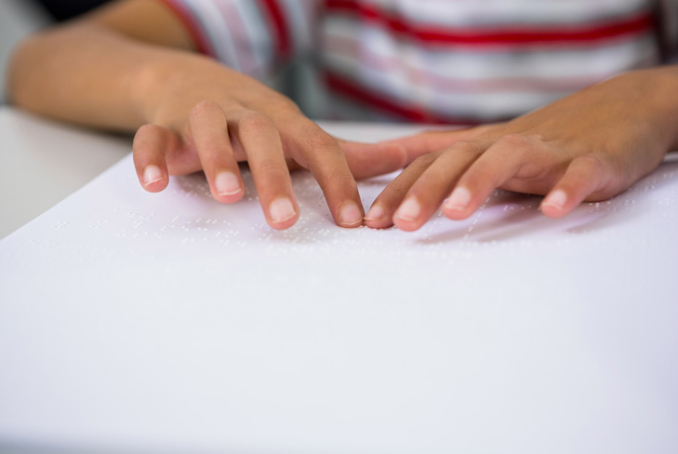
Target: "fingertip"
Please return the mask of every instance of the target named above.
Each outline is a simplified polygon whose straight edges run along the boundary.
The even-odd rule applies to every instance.
[[[443,207],[442,212],[444,216],[451,220],[459,221],[464,220],[470,217],[474,212],[470,210],[462,210],[464,211],[456,210],[451,210],[447,208]]]
[[[339,226],[346,228],[355,228],[363,225],[364,217],[363,210],[356,202],[350,201],[345,204],[339,211],[336,221]]]
[[[451,207],[448,205],[444,204],[441,210],[444,216],[451,220],[455,220],[457,221],[464,220],[470,217],[475,211],[471,207],[467,207],[462,209],[455,207]]]
[[[154,165],[149,165],[145,167],[142,175],[141,180],[142,187],[149,192],[159,192],[165,189],[168,183],[168,179],[165,173],[158,166]]]
[[[382,229],[387,228],[393,226],[393,223],[391,217],[387,216],[387,214],[383,207],[379,204],[373,204],[371,208],[368,211],[364,218],[364,222],[367,227],[374,229]]]
[[[394,222],[395,227],[402,231],[409,232],[413,232],[419,230],[423,224],[413,221],[400,219],[394,217]]]
[[[556,207],[549,205],[541,205],[541,211],[548,217],[557,219],[558,218],[562,218],[570,212],[565,210],[561,207]]]
[[[472,198],[471,192],[466,188],[462,186],[458,186],[452,193],[448,199],[444,201],[442,208],[443,214],[450,219],[455,220],[462,220],[468,218],[473,211],[470,209],[470,205]]]
[[[381,220],[365,220],[365,224],[368,228],[373,229],[387,229],[394,226],[394,223],[389,219],[383,219]]]
[[[174,149],[177,145],[177,137],[172,131],[164,127],[152,124],[147,124],[140,127],[136,132],[133,143],[133,159],[135,167],[140,183],[144,189],[150,192],[159,192],[165,189],[169,182],[169,175],[165,159],[165,154],[168,149]]]
[[[553,191],[545,197],[541,205],[542,212],[549,217],[556,218],[560,218],[571,212],[567,208],[568,197],[564,190],[558,189]]]
[[[217,194],[212,196],[219,202],[226,204],[232,204],[241,201],[245,195],[245,191],[241,190],[235,194],[231,194],[227,195],[223,194]]]
[[[404,231],[417,231],[424,223],[421,218],[422,216],[422,209],[418,200],[414,197],[410,197],[404,201],[396,211],[393,218],[394,223],[397,228]]]
[[[213,196],[220,202],[229,204],[234,203],[242,199],[245,192],[241,178],[232,172],[228,171],[225,171],[218,174],[215,178],[213,184]]]
[[[366,222],[367,221],[378,221],[382,220],[385,216],[385,212],[383,208],[378,204],[374,204],[368,211],[364,218]]]
[[[298,221],[299,213],[298,207],[292,202],[292,200],[286,197],[282,197],[271,202],[268,208],[268,214],[267,219],[270,226],[277,230],[283,230],[291,227]]]

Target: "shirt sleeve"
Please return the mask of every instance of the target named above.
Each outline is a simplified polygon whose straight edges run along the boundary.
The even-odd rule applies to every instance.
[[[194,40],[196,47],[201,53],[211,56],[231,68],[260,79],[270,76],[277,68],[295,58],[313,51],[315,27],[318,4],[317,0],[158,0],[172,10],[184,24]]]
[[[678,63],[678,0],[659,0],[659,5],[657,17],[657,21],[661,31],[660,36],[664,58],[667,62],[674,63]]]

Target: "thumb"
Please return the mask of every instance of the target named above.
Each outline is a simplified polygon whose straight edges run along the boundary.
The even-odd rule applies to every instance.
[[[340,146],[345,155],[348,165],[355,179],[361,179],[381,175],[402,169],[408,162],[407,152],[403,146],[395,143],[382,143],[372,144],[338,140]]]

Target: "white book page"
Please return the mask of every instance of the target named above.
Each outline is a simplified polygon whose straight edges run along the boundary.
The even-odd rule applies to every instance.
[[[678,453],[678,186],[678,161],[669,158],[656,171],[611,201],[583,205],[563,220],[548,219],[537,210],[541,198],[496,191],[470,220],[454,222],[438,215],[418,232],[335,227],[321,193],[310,173],[295,173],[293,180],[302,215],[295,227],[279,232],[267,227],[248,174],[246,199],[230,207],[214,202],[202,175],[174,178],[165,192],[152,195],[141,190],[128,157],[81,190],[0,243],[0,443],[29,443],[96,450],[279,453],[544,453]],[[392,176],[362,181],[359,188],[367,208]]]

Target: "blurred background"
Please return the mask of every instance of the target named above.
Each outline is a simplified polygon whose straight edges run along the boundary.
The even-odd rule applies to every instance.
[[[0,104],[6,102],[6,96],[4,91],[7,63],[14,45],[24,37],[37,29],[47,26],[55,22],[65,20],[94,8],[106,2],[108,0],[0,0],[0,88]]]

